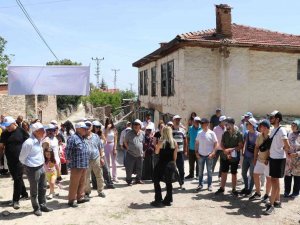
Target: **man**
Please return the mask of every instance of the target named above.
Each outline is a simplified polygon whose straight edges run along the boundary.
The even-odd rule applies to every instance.
[[[85,137],[87,136],[87,132],[88,128],[84,122],[80,122],[75,125],[76,133],[71,136],[68,140],[66,151],[67,160],[69,160],[69,166],[71,170],[70,181],[69,186],[68,205],[71,207],[78,207],[78,204],[84,203],[90,200],[84,197],[85,191],[86,172],[89,165],[89,152],[88,147],[85,141]],[[77,205],[75,202],[76,198],[77,200]]]
[[[280,196],[280,180],[284,175],[286,160],[286,155],[290,149],[290,145],[288,141],[287,132],[285,128],[280,126],[280,122],[282,121],[282,114],[278,111],[274,110],[270,115],[270,122],[274,128],[270,134],[270,138],[272,138],[272,141],[270,149],[269,167],[270,173],[272,190],[271,191],[270,202],[267,206],[265,214],[269,215],[274,213],[275,211],[274,207],[281,207]]]
[[[220,120],[219,119],[221,116],[221,109],[219,108],[217,108],[215,114],[211,117],[210,122],[210,129],[213,130],[214,128],[215,127],[219,125],[220,124]]]
[[[145,121],[144,121],[142,126],[142,130],[145,131],[146,127],[152,128],[151,129],[153,135],[155,132],[155,126],[153,122],[151,120],[151,114],[147,113],[149,114],[146,114],[146,116]]]
[[[254,183],[253,175],[254,169],[254,155],[255,145],[259,132],[255,130],[257,126],[257,122],[255,118],[250,118],[246,124],[248,130],[244,138],[244,143],[245,143],[243,155],[244,157],[242,165],[242,175],[244,183],[244,187],[241,191],[240,194],[242,195],[246,195],[247,196],[251,194],[253,189]],[[250,183],[248,177],[248,172],[249,170],[250,178]]]
[[[198,161],[196,157],[195,148],[196,150],[195,146],[196,138],[198,134],[201,130],[202,129],[200,126],[200,119],[199,117],[195,117],[193,121],[193,125],[189,127],[188,135],[189,151],[188,155],[189,161],[189,175],[186,177],[184,178],[189,179],[194,178],[194,173],[195,163],[196,161],[196,177],[198,177],[199,170],[198,165]]]
[[[21,127],[21,125],[23,121],[23,116],[19,115],[17,118],[16,122],[19,127]]]
[[[205,118],[201,118],[201,125],[202,131],[200,131],[196,138],[196,142],[195,146],[196,152],[196,156],[198,160],[199,170],[199,185],[196,190],[197,192],[203,189],[203,177],[204,167],[206,163],[207,173],[207,177],[208,191],[212,191],[212,169],[213,159],[215,155],[215,151],[217,146],[217,138],[215,133],[208,128],[209,126],[209,120]]]
[[[96,179],[97,185],[98,196],[104,198],[105,196],[104,192],[103,191],[104,183],[102,166],[104,165],[104,151],[103,147],[104,147],[98,135],[93,133],[92,132],[92,124],[90,121],[86,121],[85,124],[88,128],[86,142],[88,144],[89,158],[89,166],[87,172],[86,180],[85,185],[85,193],[86,197],[89,197],[91,190],[90,179],[91,171],[93,171],[95,175]]]
[[[218,142],[216,149],[216,153],[214,159],[213,157],[213,161],[212,172],[214,173],[215,168],[217,161],[218,161],[223,150],[222,151],[221,145],[222,137],[224,133],[226,130],[225,124],[226,116],[220,116],[219,120],[220,122],[220,124],[219,125],[214,127],[213,130],[213,131],[216,135]],[[221,176],[221,164],[219,167],[219,171],[218,176],[220,182]]]
[[[14,181],[13,190],[13,209],[19,209],[20,207],[19,202],[20,198],[28,199],[28,194],[25,187],[23,180],[23,166],[19,160],[20,153],[22,148],[22,144],[29,138],[29,136],[26,131],[21,128],[17,125],[15,120],[12,117],[8,116],[4,118],[3,126],[7,127],[3,133],[2,133],[0,141],[0,155],[3,155],[3,151],[6,157],[9,170]]]
[[[46,178],[44,166],[44,156],[42,146],[42,140],[45,134],[44,128],[42,124],[36,121],[31,127],[32,133],[31,137],[24,142],[19,158],[20,162],[25,165],[25,169],[30,186],[30,193],[32,206],[34,210],[34,214],[37,216],[41,216],[42,212],[48,212],[53,211],[53,209],[46,207],[46,200],[45,196],[46,192]]]
[[[124,142],[127,151],[126,155],[126,159],[125,163],[126,167],[126,181],[129,187],[130,186],[132,185],[132,175],[134,171],[134,169],[136,170],[136,174],[135,183],[138,184],[143,184],[143,181],[141,181],[142,174],[143,156],[143,145],[145,137],[145,133],[141,130],[142,126],[142,122],[138,119],[136,119],[133,124],[133,129],[128,132],[125,137]]]
[[[233,118],[228,117],[226,120],[226,130],[223,135],[222,137],[221,146],[223,150],[221,154],[221,169],[222,173],[221,178],[221,186],[217,192],[214,194],[220,194],[224,193],[228,173],[230,168],[231,173],[232,177],[232,194],[236,196],[239,194],[236,190],[237,178],[237,171],[240,158],[240,152],[243,148],[243,138],[241,133],[234,127],[235,121]]]
[[[177,143],[178,147],[178,149],[176,163],[179,172],[180,180],[180,188],[183,190],[185,190],[184,186],[184,155],[188,156],[187,155],[187,141],[184,129],[180,127],[180,122],[181,118],[179,115],[175,115],[173,118],[173,137]]]
[[[126,135],[128,132],[128,131],[132,130],[131,126],[131,122],[128,121],[126,124],[126,128],[121,132],[120,137],[120,144],[121,148],[123,151],[123,165],[125,166],[126,153],[126,149],[124,144],[124,140]]]

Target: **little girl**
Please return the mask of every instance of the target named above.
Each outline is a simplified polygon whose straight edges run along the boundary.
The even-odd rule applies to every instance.
[[[56,162],[55,158],[54,153],[47,145],[47,142],[44,142],[43,144],[45,161],[44,166],[45,169],[47,182],[49,183],[50,189],[50,193],[47,197],[47,199],[51,199],[56,195],[54,190],[55,188],[55,183],[58,175],[59,176],[60,176],[59,171],[59,167]]]
[[[59,133],[56,137],[58,140],[59,147],[59,151],[61,166],[61,174],[64,175],[68,175],[67,162],[65,155],[65,151],[66,145],[63,140],[63,136],[60,134]]]

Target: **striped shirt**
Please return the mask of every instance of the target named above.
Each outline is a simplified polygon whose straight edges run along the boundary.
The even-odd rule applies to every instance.
[[[177,142],[178,148],[178,152],[183,152],[184,148],[184,141],[186,137],[185,132],[185,131],[183,128],[179,128],[175,129],[174,127],[173,132],[173,137],[176,142]]]

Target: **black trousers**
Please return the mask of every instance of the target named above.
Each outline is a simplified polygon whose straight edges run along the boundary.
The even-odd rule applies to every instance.
[[[15,162],[9,162],[8,160],[8,167],[14,182],[13,187],[13,201],[17,202],[18,201],[20,200],[20,196],[28,196],[28,194],[25,187],[23,179],[23,169],[24,169],[22,165],[19,161]]]
[[[293,177],[294,177],[294,183],[293,190],[292,194],[299,195],[300,189],[300,176],[286,176],[284,178],[284,186],[285,188],[284,193],[288,195],[289,193],[290,195],[291,190],[291,186]]]
[[[155,197],[155,201],[162,201],[162,196],[160,182],[158,181],[154,181]],[[173,202],[172,193],[172,183],[166,183],[166,191],[167,191],[166,195],[164,199],[165,202]]]
[[[182,152],[177,152],[176,166],[177,166],[180,178],[180,179],[179,183],[182,184],[184,184],[184,173],[185,175],[184,170],[184,153]]]
[[[195,150],[189,150],[189,175],[193,177],[194,177],[195,164],[196,162],[196,176],[198,176],[199,170],[198,161],[196,157]]]

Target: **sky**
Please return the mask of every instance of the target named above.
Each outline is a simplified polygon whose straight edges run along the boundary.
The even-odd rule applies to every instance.
[[[113,88],[114,73],[111,69],[119,69],[117,76],[117,89],[130,89],[130,83],[133,83],[133,90],[137,91],[138,82],[137,68],[132,67],[132,63],[159,48],[159,43],[170,41],[179,34],[207,29],[215,28],[215,4],[227,3],[232,7],[232,22],[239,24],[262,28],[287,33],[299,35],[300,31],[300,0],[277,1],[265,0],[230,0],[224,1],[196,0],[59,0],[20,0],[47,42],[59,59],[69,59],[91,66],[91,81],[96,84],[95,71],[96,63],[90,59],[94,57],[105,58],[100,64],[100,72],[109,87]],[[54,57],[41,40],[18,6],[15,0],[0,0],[0,35],[7,40],[6,54],[13,54],[11,65],[44,65],[49,61],[55,61]]]

